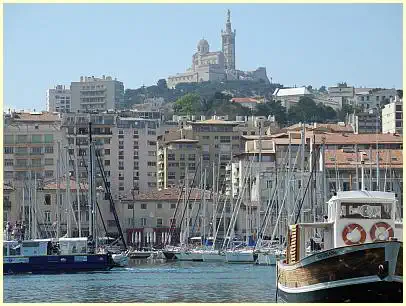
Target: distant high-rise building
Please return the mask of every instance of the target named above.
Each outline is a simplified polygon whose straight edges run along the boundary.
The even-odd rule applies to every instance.
[[[93,76],[89,77],[80,77],[80,82],[71,82],[71,89],[72,100],[71,105],[71,111],[75,112],[80,111],[101,111],[119,109],[122,107],[124,100],[124,87],[123,83],[114,79],[114,80],[109,76],[104,76],[101,78],[97,78]]]
[[[71,91],[63,85],[58,85],[52,89],[48,89],[46,93],[46,108],[48,112],[70,112],[71,110]]]

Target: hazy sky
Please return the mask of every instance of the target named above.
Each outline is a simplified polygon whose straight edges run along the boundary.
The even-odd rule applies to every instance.
[[[232,27],[236,29],[236,68],[243,70],[252,70],[259,66],[266,66],[269,78],[286,86],[300,85],[327,86],[344,81],[355,86],[402,88],[402,4],[169,4],[4,4],[4,106],[19,109],[45,109],[46,90],[58,84],[69,85],[71,81],[78,81],[81,75],[110,75],[124,82],[125,88],[136,88],[142,85],[153,85],[159,79],[183,71],[189,67],[198,42],[203,37],[209,41],[211,51],[221,50],[221,39],[220,32],[225,26],[227,8],[231,10]]]

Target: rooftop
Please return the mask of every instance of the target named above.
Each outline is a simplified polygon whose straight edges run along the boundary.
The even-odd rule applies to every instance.
[[[240,123],[233,121],[228,121],[216,119],[211,119],[207,120],[194,122],[190,122],[190,124],[195,125],[231,125],[236,126]]]
[[[256,103],[254,104],[261,103],[258,100],[251,98],[233,98],[232,97],[231,102],[238,103]]]
[[[43,190],[57,190],[58,185],[56,181],[57,180],[46,183],[43,187]],[[66,190],[66,181],[63,177],[60,181],[59,188],[61,190]],[[76,181],[72,179],[70,181],[70,185],[71,191],[76,191],[77,187]],[[88,185],[83,183],[80,183],[79,187],[80,189],[79,190],[87,191],[88,189]]]
[[[12,118],[14,121],[25,122],[53,122],[61,120],[60,114],[56,113],[47,112],[41,111],[43,112],[15,112],[12,114]]]
[[[166,189],[156,190],[138,194],[134,194],[134,199],[138,201],[178,201],[181,190],[180,188],[168,188]],[[201,192],[198,188],[193,188],[190,194],[190,200],[201,200]],[[210,199],[212,194],[210,191],[206,191],[206,199]],[[133,201],[132,196],[130,195],[124,200]],[[184,195],[183,192],[182,199]]]
[[[287,96],[304,95],[311,94],[307,89],[306,87],[300,87],[298,88],[278,88],[274,91],[273,95],[279,97],[283,96]]]

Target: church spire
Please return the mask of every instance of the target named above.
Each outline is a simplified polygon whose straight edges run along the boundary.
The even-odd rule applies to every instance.
[[[227,33],[231,33],[232,32],[231,29],[231,14],[229,8],[227,11],[227,15],[226,30]]]
[[[235,29],[234,32],[231,27],[231,13],[229,9],[227,11],[227,16],[226,27],[225,31],[221,30],[222,40],[222,50],[224,55],[225,63],[225,68],[228,69],[235,69],[235,37],[236,33]]]

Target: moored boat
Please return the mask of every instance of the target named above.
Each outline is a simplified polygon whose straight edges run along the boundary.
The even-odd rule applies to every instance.
[[[62,238],[58,240],[59,247],[49,239],[45,239],[18,241],[4,241],[3,244],[4,255],[3,260],[3,274],[34,273],[69,273],[89,271],[102,271],[109,270],[115,265],[110,254],[92,254],[88,252],[87,242],[87,238]]]
[[[328,214],[326,222],[316,223],[301,223],[290,226],[286,260],[278,262],[277,271],[277,293],[278,299],[286,302],[403,302],[403,296],[403,243],[394,238],[396,199],[394,193],[361,190],[341,192],[331,198],[328,204]],[[316,233],[322,238],[317,243],[312,237]]]

